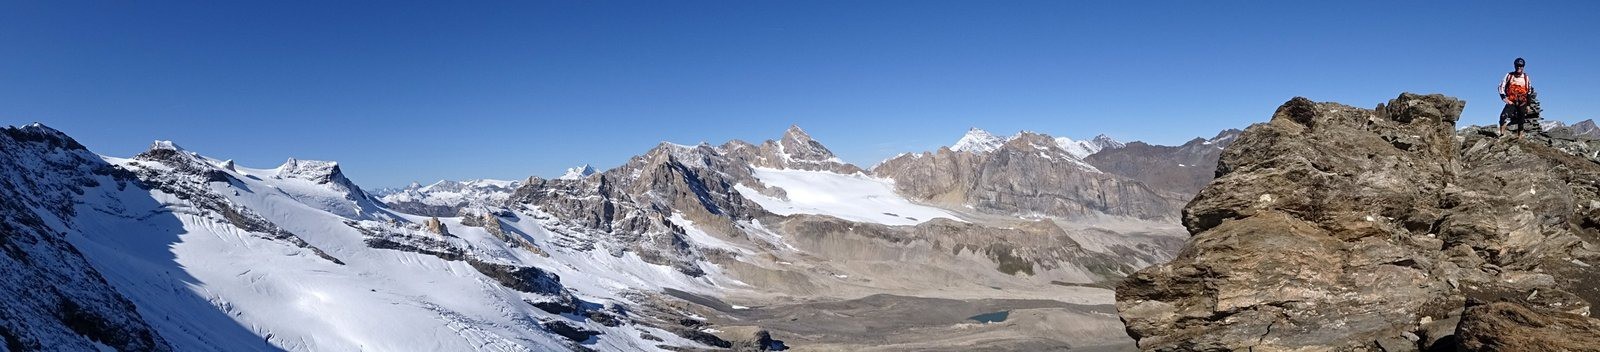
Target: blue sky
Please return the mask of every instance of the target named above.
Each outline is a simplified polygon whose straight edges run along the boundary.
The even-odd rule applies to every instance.
[[[100,154],[135,155],[155,139],[174,140],[192,150],[255,167],[273,167],[288,158],[339,160],[351,177],[367,187],[398,186],[414,180],[549,177],[578,164],[612,167],[662,141],[687,143],[776,139],[790,124],[798,124],[847,160],[867,167],[899,152],[928,150],[951,143],[972,126],[1005,135],[1023,129],[1082,139],[1100,134],[1167,145],[1266,120],[1274,108],[1295,95],[1371,108],[1403,91],[1444,93],[1468,100],[1464,123],[1491,124],[1499,108],[1494,86],[1516,56],[1525,56],[1549,117],[1571,121],[1600,117],[1600,49],[1591,37],[1600,33],[1600,2],[1239,2],[915,1],[600,1],[407,3],[350,1],[254,2],[8,1],[0,5],[0,126],[40,122],[64,130]]]

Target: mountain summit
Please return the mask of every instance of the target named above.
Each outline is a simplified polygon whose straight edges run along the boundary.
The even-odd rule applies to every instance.
[[[955,143],[948,148],[953,151],[963,151],[975,153],[987,153],[998,149],[1006,141],[986,131],[973,127]]]
[[[1117,286],[1117,310],[1141,349],[1150,350],[1437,350],[1591,350],[1600,345],[1600,321],[1587,316],[1600,294],[1593,282],[1600,274],[1593,263],[1600,263],[1600,165],[1594,157],[1600,140],[1533,134],[1523,140],[1497,136],[1493,128],[1454,128],[1465,102],[1450,97],[1406,93],[1372,110],[1295,98],[1279,107],[1269,122],[1250,126],[1226,149],[1216,167],[1217,177],[1184,208],[1183,224],[1193,236],[1185,250],[1173,261],[1143,269]]]

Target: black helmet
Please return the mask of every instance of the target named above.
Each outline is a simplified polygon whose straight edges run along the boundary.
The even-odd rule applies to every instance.
[[[1525,65],[1525,61],[1524,59],[1519,57],[1520,58],[1515,59],[1514,63],[1515,67],[1524,67]]]

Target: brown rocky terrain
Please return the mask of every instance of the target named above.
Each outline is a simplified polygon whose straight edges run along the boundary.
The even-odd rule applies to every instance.
[[[1143,350],[1167,351],[1252,349],[1345,351],[1450,350],[1551,351],[1596,350],[1597,321],[1587,315],[1599,295],[1593,263],[1600,262],[1600,165],[1594,158],[1595,142],[1581,137],[1537,134],[1518,140],[1496,137],[1492,128],[1454,128],[1465,102],[1444,96],[1405,94],[1372,110],[1295,98],[1279,108],[1268,122],[1252,126],[1220,157],[1215,180],[1184,208],[1183,223],[1193,237],[1175,260],[1141,270],[1118,285],[1116,306],[1128,332]]]
[[[893,179],[898,192],[914,198],[951,207],[970,207],[983,212],[1007,215],[1036,215],[1073,218],[1104,214],[1154,220],[1174,220],[1187,194],[1157,189],[1135,179],[1103,172],[1063,150],[1050,136],[1025,131],[1007,141],[996,150],[983,152],[954,151],[949,148],[918,154],[904,154],[872,168],[873,175]]]

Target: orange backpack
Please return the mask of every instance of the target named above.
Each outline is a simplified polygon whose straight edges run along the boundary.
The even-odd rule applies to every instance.
[[[1508,74],[1506,78],[1506,93],[1508,98],[1514,103],[1520,104],[1524,103],[1529,90],[1528,86],[1521,84],[1515,84],[1511,77],[1514,75]],[[1523,81],[1526,82],[1526,77]]]

